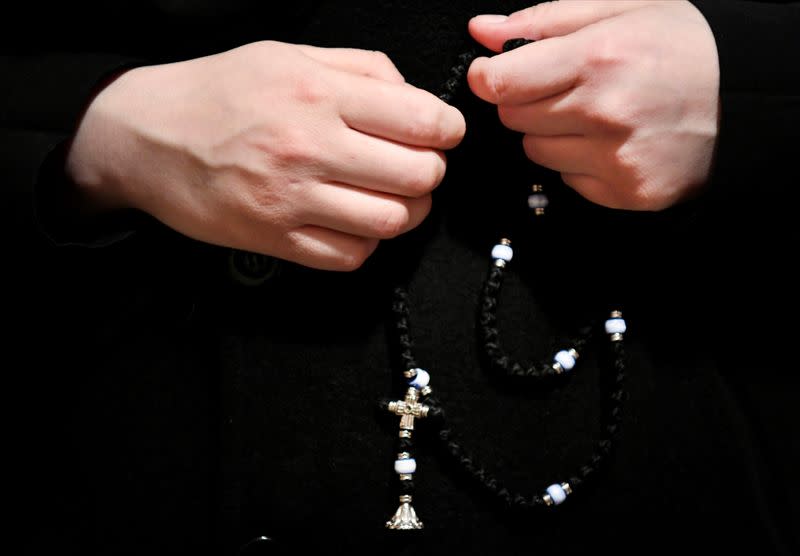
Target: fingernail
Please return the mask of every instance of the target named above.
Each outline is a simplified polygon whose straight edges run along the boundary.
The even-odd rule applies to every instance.
[[[497,24],[505,22],[509,17],[505,15],[485,14],[484,15],[475,16],[474,20],[479,23],[493,24]]]

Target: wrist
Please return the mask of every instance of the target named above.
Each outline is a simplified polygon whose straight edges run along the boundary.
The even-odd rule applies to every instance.
[[[71,200],[82,210],[88,212],[104,212],[118,209],[135,208],[131,190],[126,185],[127,168],[135,157],[135,142],[128,122],[132,114],[136,114],[136,76],[146,68],[136,68],[116,74],[106,81],[103,87],[90,102],[69,145],[65,158],[64,171],[74,188],[70,193]]]

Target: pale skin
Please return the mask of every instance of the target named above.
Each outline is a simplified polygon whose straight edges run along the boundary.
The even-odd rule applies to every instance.
[[[208,57],[127,71],[101,91],[88,107],[68,154],[66,167],[86,205],[99,210],[128,207],[144,210],[179,232],[202,241],[270,255],[322,270],[353,270],[363,264],[381,240],[402,234],[420,224],[430,211],[432,190],[442,181],[446,166],[444,151],[457,146],[466,131],[463,115],[431,94],[407,84],[387,56],[372,51],[322,48],[265,41]],[[478,97],[497,105],[502,124],[524,134],[523,144],[529,159],[560,172],[565,182],[590,200],[608,207],[658,211],[694,195],[708,180],[717,132],[719,72],[714,39],[702,15],[688,1],[561,0],[505,16],[477,16],[468,26],[477,41],[498,52],[506,39],[524,37],[538,41],[508,53],[476,60],[468,71],[469,86]]]
[[[407,84],[387,56],[376,52],[348,49],[326,49],[267,41],[251,44],[213,56],[166,65],[138,68],[125,73],[95,97],[82,121],[67,159],[67,170],[93,206],[100,208],[131,207],[144,210],[183,234],[207,242],[274,256],[324,270],[354,270],[375,250],[379,240],[394,237],[417,226],[430,211],[432,192],[446,172],[444,150],[458,145],[466,129],[462,113],[427,92]]]
[[[508,128],[524,133],[523,148],[531,160],[561,173],[563,181],[589,200],[608,207],[633,210],[661,210],[693,196],[708,182],[718,130],[719,67],[715,39],[702,14],[687,0],[562,0],[538,5],[507,16],[485,15],[470,20],[469,29],[474,38],[497,53],[508,38],[528,38],[537,41],[507,53],[475,60],[468,73],[469,86],[478,97],[497,105],[500,119]]]

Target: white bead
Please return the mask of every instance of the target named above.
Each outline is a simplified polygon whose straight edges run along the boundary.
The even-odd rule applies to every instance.
[[[398,474],[413,474],[416,469],[416,462],[414,458],[404,459],[396,460],[394,468]]]
[[[554,357],[555,361],[560,364],[562,368],[566,371],[568,371],[574,368],[576,362],[574,357],[566,350],[560,350]]]
[[[626,321],[622,318],[614,318],[606,320],[605,325],[605,329],[608,334],[621,334],[626,332]]]
[[[548,197],[546,195],[539,193],[535,194],[529,195],[528,200],[528,204],[529,208],[533,209],[538,208],[546,208],[549,203]]]
[[[500,259],[505,261],[510,262],[513,256],[513,249],[508,245],[498,244],[493,247],[491,255],[493,259]]]
[[[417,369],[417,374],[415,378],[411,382],[410,380],[410,385],[418,389],[421,389],[428,385],[430,381],[430,376],[428,372],[422,369]]]
[[[560,504],[566,500],[567,494],[561,485],[557,484],[549,485],[546,490],[555,505]]]

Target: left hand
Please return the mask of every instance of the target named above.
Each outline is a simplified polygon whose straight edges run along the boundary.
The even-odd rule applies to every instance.
[[[719,65],[715,39],[703,15],[687,0],[564,0],[540,4],[507,16],[479,16],[470,20],[469,31],[477,41],[498,53],[507,39],[526,38],[538,41],[490,58],[477,58],[470,67],[467,79],[475,95],[498,106],[499,117],[506,127],[524,133],[523,145],[529,159],[561,173],[563,181],[591,201],[607,207],[634,210],[661,210],[692,196],[708,182],[718,130],[719,98]]]

